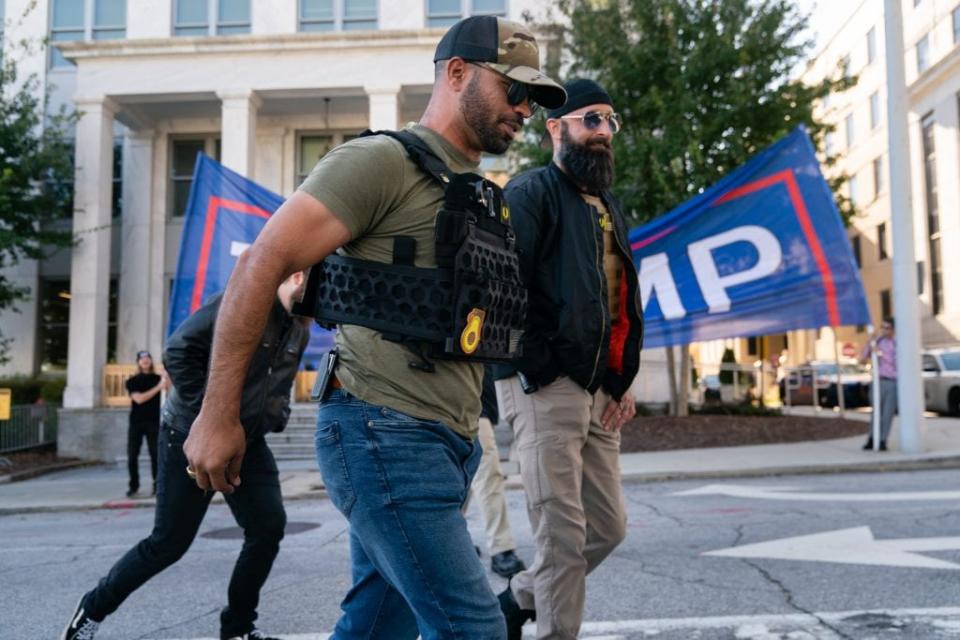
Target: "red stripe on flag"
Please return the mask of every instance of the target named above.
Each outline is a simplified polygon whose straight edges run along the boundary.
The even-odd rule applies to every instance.
[[[191,298],[190,313],[194,312],[202,305],[203,292],[208,269],[209,258],[216,226],[217,217],[221,208],[266,219],[270,217],[271,213],[257,206],[233,200],[213,196],[209,199],[205,220],[203,237],[198,262],[195,283]]]

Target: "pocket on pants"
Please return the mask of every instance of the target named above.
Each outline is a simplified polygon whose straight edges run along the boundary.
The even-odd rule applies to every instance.
[[[338,421],[318,421],[315,443],[318,466],[327,492],[334,506],[348,518],[356,500],[340,440],[340,425]]]

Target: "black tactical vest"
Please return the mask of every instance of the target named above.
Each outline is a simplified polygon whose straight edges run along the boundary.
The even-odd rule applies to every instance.
[[[435,235],[436,268],[415,267],[416,240],[408,236],[394,237],[393,264],[332,255],[311,268],[303,301],[294,308],[295,313],[312,317],[322,326],[329,329],[338,324],[354,324],[380,331],[385,339],[405,344],[418,356],[409,366],[432,372],[431,359],[448,359],[499,364],[517,359],[527,300],[527,292],[521,281],[509,209],[498,185],[474,173],[454,174],[417,135],[406,131],[366,131],[361,135],[388,135],[401,142],[413,161],[444,188],[445,198],[436,218]]]

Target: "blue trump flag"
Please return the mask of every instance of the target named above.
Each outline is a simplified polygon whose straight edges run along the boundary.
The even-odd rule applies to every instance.
[[[168,336],[192,313],[214,294],[224,289],[238,257],[253,242],[272,214],[285,201],[282,197],[229,169],[206,155],[198,154],[182,232],[176,277],[173,284],[168,321]],[[333,345],[333,334],[314,325],[304,361],[313,362]]]
[[[724,338],[773,334],[790,330],[871,323],[859,272],[840,216],[805,129],[799,127],[709,189],[666,214],[629,232],[631,249],[638,272],[645,320],[644,347],[659,347]]]

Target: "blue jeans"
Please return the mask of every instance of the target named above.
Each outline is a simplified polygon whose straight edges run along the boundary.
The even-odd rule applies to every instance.
[[[343,612],[332,637],[338,640],[361,638],[415,639],[418,634],[425,640],[456,638],[494,640],[506,637],[505,622],[473,546],[461,509],[480,459],[481,447],[461,437],[440,422],[414,418],[388,408],[361,401],[343,390],[335,390],[320,408],[316,436],[318,462],[330,499],[349,521],[353,585],[341,604]]]

